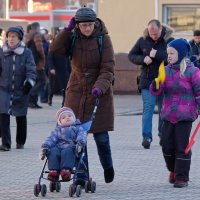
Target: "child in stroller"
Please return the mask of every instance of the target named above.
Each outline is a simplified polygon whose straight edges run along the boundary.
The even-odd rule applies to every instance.
[[[40,159],[43,160],[46,156],[48,160],[48,167],[49,171],[47,179],[54,182],[59,180],[59,176],[60,174],[63,181],[71,181],[71,173],[75,164],[76,154],[81,152],[81,151],[86,144],[87,136],[87,132],[82,128],[79,120],[75,116],[73,110],[67,107],[63,107],[58,110],[56,115],[57,121],[57,125],[54,131],[52,131],[51,135],[46,139],[42,145],[42,148],[40,154]]]
[[[89,175],[89,171],[87,157],[87,134],[90,128],[96,112],[99,101],[97,98],[97,100],[90,120],[81,125],[80,121],[75,117],[73,110],[67,107],[63,107],[57,111],[56,117],[57,119],[57,125],[55,129],[42,145],[39,157],[42,161],[46,157],[47,157],[41,173],[39,179],[38,183],[34,185],[34,195],[38,196],[40,192],[43,197],[47,194],[47,188],[45,184],[41,184],[41,179],[46,179],[50,181],[50,185],[49,186],[50,192],[56,191],[59,192],[61,187],[60,182],[64,182],[69,181],[73,179],[73,183],[69,187],[69,196],[72,197],[75,193],[78,198],[81,194],[82,187],[85,187],[85,191],[87,194],[90,190],[93,194],[96,190],[96,183]],[[49,171],[45,171],[45,168],[48,161],[48,165]],[[43,177],[44,173],[48,173],[47,179]],[[60,175],[61,175],[62,180],[58,180]],[[70,177],[73,173],[73,178]]]

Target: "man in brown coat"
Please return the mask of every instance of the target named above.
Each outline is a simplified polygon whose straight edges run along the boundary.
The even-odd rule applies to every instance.
[[[83,123],[89,120],[95,105],[96,98],[99,98],[99,105],[94,119],[90,131],[93,135],[96,143],[100,161],[104,170],[105,183],[113,182],[114,176],[114,171],[111,153],[108,131],[113,131],[114,127],[114,117],[113,94],[112,83],[114,72],[114,54],[111,41],[104,23],[100,19],[96,18],[96,14],[91,8],[83,7],[76,12],[75,17],[71,19],[68,26],[58,35],[50,47],[50,52],[71,56],[72,60],[71,61],[72,70],[69,81],[67,86],[64,105],[73,109],[76,115],[81,121]],[[102,50],[100,50],[98,38],[101,34],[102,38]],[[76,38],[73,45],[72,42],[72,29],[76,34]]]

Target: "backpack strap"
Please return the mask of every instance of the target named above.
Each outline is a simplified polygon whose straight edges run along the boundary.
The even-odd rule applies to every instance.
[[[75,40],[76,42],[77,35],[75,31],[73,31],[71,37],[70,51],[69,55],[70,61],[72,59],[73,51],[75,44]],[[100,33],[97,37],[98,47],[100,55],[102,54],[103,46],[103,35],[101,34]]]
[[[97,36],[98,46],[100,54],[101,55],[103,48],[103,36],[104,35],[100,34]]]
[[[77,36],[75,31],[73,31],[71,37],[71,42],[69,55],[70,61],[72,58],[73,51],[75,44],[76,38]]]

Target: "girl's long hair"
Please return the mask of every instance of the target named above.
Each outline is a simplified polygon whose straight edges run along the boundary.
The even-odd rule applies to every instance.
[[[185,72],[187,66],[186,63],[185,59],[184,57],[180,63],[180,72],[181,76],[184,76],[184,72]]]

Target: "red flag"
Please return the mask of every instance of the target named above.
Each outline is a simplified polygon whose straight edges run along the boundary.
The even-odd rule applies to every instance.
[[[200,127],[200,122],[199,122],[196,127],[194,132],[191,137],[189,142],[185,150],[185,154],[187,154],[188,153],[195,142],[195,138]]]

